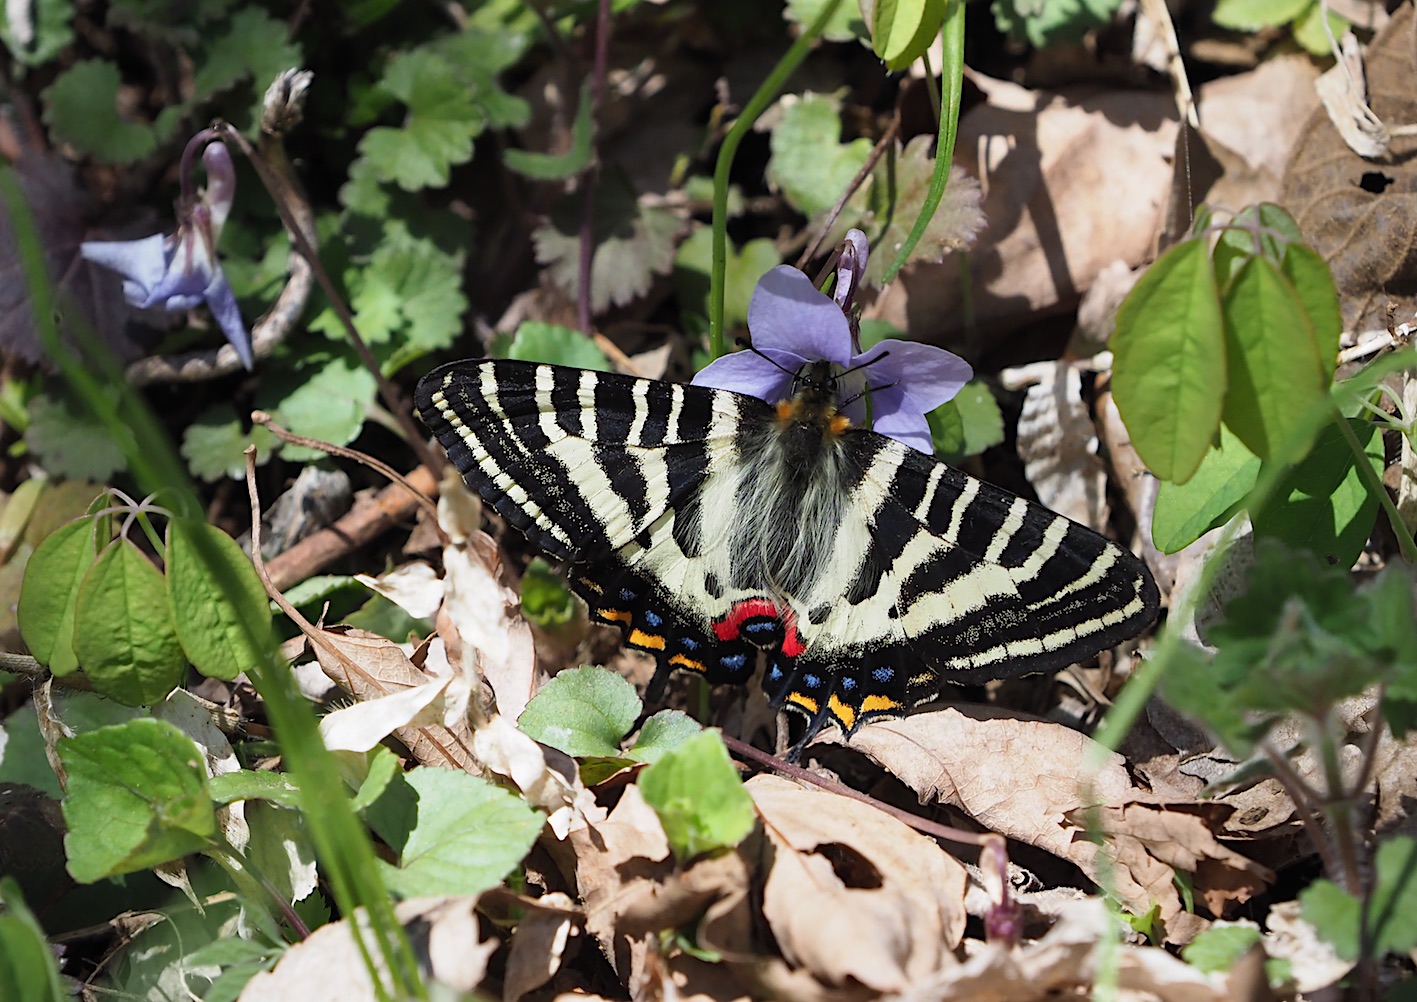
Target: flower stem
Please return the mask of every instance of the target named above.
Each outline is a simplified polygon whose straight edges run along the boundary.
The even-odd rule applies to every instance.
[[[934,173],[919,216],[895,259],[882,277],[881,284],[885,285],[895,277],[923,236],[943,197],[951,167],[961,99],[964,58],[964,3],[960,0],[951,0],[941,31],[943,48],[942,71],[942,112],[939,117],[939,128],[935,156]]]
[[[727,250],[727,210],[729,175],[738,148],[747,132],[775,98],[795,71],[805,59],[813,43],[821,35],[843,0],[827,0],[817,18],[805,28],[751,98],[724,138],[716,162],[714,176],[712,233],[712,257],[708,308],[709,316],[709,353],[712,360],[726,354],[724,324],[725,282]]]

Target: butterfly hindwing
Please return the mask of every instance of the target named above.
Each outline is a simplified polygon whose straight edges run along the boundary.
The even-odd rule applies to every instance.
[[[791,425],[779,409],[732,392],[517,361],[454,362],[419,383],[417,407],[468,482],[500,515],[537,545],[571,564],[570,580],[600,621],[620,626],[629,644],[656,655],[662,671],[688,669],[713,684],[745,682],[762,662],[762,687],[775,704],[808,717],[808,735],[830,720],[849,734],[870,719],[897,714],[938,694],[942,682],[1003,677],[1065,666],[1134,635],[1154,618],[1158,598],[1150,574],[1134,555],[1085,527],[966,475],[897,441],[867,430]]]

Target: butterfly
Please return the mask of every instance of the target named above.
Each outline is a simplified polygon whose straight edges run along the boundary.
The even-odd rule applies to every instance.
[[[470,486],[534,545],[569,565],[568,579],[598,621],[620,627],[626,643],[657,658],[654,694],[674,670],[692,672],[714,685],[747,683],[758,672],[771,704],[806,718],[800,747],[829,722],[849,736],[870,720],[893,716],[939,696],[943,684],[1001,678],[1065,667],[1134,636],[1155,619],[1159,593],[1142,560],[1094,531],[973,477],[892,438],[853,425],[838,408],[838,378],[829,362],[809,362],[795,375],[791,397],[775,405],[732,391],[522,361],[484,360],[447,364],[420,380],[416,408]]]

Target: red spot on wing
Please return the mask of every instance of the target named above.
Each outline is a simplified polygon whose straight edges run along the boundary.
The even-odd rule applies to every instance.
[[[796,629],[795,616],[790,609],[780,610],[774,602],[765,598],[756,598],[736,602],[724,617],[714,623],[714,631],[719,640],[725,642],[741,639],[741,632],[744,622],[755,619],[775,619],[783,628],[782,654],[787,657],[796,658],[805,651],[805,645]]]

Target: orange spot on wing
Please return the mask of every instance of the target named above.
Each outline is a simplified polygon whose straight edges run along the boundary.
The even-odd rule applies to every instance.
[[[834,694],[829,700],[828,706],[831,713],[842,725],[848,732],[854,726],[857,714],[855,709],[845,703]]]
[[[628,626],[632,620],[632,614],[627,610],[601,609],[597,609],[594,614],[599,618],[607,622],[618,623]]]
[[[862,713],[894,712],[903,708],[901,703],[888,697],[880,695],[871,695],[864,700],[860,708]]]
[[[706,671],[705,665],[701,662],[689,658],[682,654],[675,654],[668,659],[670,665],[701,673]]]
[[[626,642],[633,646],[649,650],[663,650],[665,646],[665,638],[661,635],[648,634],[639,629],[635,629],[630,632]]]
[[[806,710],[811,714],[815,715],[819,709],[819,705],[818,701],[802,693],[794,691],[786,696],[786,702],[794,703]]]

